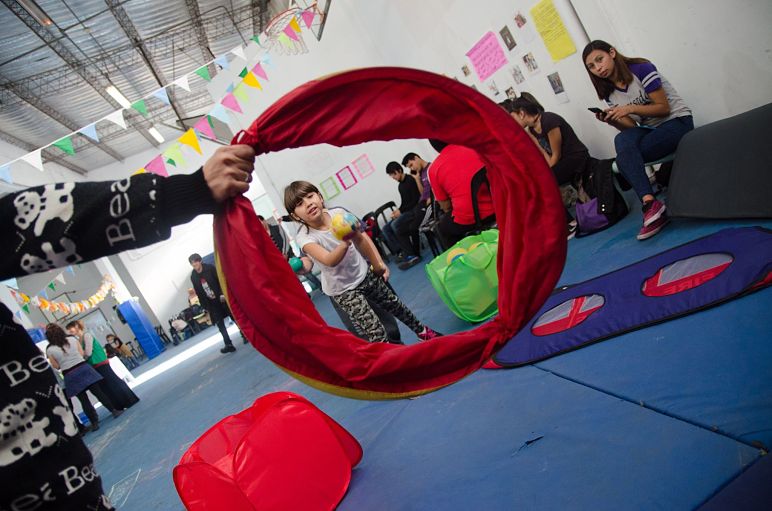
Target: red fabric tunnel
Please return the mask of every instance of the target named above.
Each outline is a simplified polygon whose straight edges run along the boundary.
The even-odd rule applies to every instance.
[[[365,342],[346,332],[327,325],[257,220],[249,200],[237,198],[215,220],[215,242],[218,264],[232,311],[243,333],[263,355],[306,383],[345,396],[371,399],[403,397],[423,393],[448,385],[481,367],[541,306],[555,286],[566,258],[565,215],[554,177],[531,139],[503,109],[470,87],[439,75],[406,68],[369,68],[342,73],[308,83],[292,91],[266,110],[235,142],[253,145],[259,154],[323,143],[344,146],[379,140],[434,138],[475,149],[486,163],[500,232],[498,262],[500,314],[496,319],[473,330],[445,336],[430,342],[402,346]]]

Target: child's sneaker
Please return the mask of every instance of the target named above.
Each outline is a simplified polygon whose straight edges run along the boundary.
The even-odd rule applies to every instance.
[[[647,203],[643,207],[643,226],[646,227],[657,221],[661,217],[666,214],[666,206],[660,201],[656,199]]]
[[[434,339],[443,335],[435,331],[430,328],[425,326],[422,332],[417,335],[421,341],[426,341]]]

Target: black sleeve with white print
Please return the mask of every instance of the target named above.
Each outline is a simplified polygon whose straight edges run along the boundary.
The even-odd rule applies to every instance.
[[[82,262],[153,243],[169,237],[171,226],[186,222],[201,213],[213,213],[216,207],[201,170],[193,174],[164,178],[150,174],[141,174],[122,181],[56,184],[32,188],[0,198],[0,280]],[[0,510],[109,510],[113,508],[105,495],[90,452],[81,439],[68,402],[47,360],[6,306],[0,303],[0,482]]]

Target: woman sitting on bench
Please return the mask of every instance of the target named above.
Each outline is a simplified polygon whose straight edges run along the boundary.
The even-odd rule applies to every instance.
[[[674,152],[681,138],[694,127],[691,111],[667,80],[658,72],[656,67],[646,59],[625,57],[607,42],[596,40],[588,44],[583,50],[583,60],[599,98],[607,103],[608,108],[596,114],[596,118],[613,126],[622,131],[615,137],[616,163],[621,173],[632,186],[643,204],[643,225],[637,236],[640,241],[656,235],[668,221],[665,205],[654,197],[653,190],[645,171],[644,162],[660,159]]]

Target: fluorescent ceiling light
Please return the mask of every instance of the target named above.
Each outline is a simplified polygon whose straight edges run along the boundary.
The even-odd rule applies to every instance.
[[[127,108],[131,108],[131,102],[114,86],[110,84],[105,90],[109,95],[119,103],[122,107]]]
[[[41,24],[47,26],[52,25],[52,21],[44,11],[36,4],[34,0],[17,0],[20,5],[36,20]]]
[[[164,142],[165,140],[163,136],[161,134],[155,127],[152,127],[148,129],[148,131],[152,136],[159,144]]]

